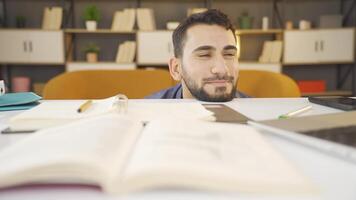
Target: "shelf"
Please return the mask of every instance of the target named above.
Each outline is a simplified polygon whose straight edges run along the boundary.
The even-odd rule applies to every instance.
[[[277,65],[282,65],[282,63],[278,62],[267,62],[269,63],[265,62],[266,63],[262,62],[261,62],[253,60],[239,60],[240,65],[241,63],[248,64],[253,64],[266,65],[264,64],[268,65],[272,65],[270,64]]]
[[[136,30],[130,31],[114,31],[110,29],[98,29],[94,31],[89,31],[85,29],[64,29],[65,34],[66,33],[81,34],[136,34],[137,31]]]
[[[0,30],[3,31],[40,31],[49,32],[58,31],[62,31],[62,29],[50,29],[34,28],[12,28],[0,27]]]
[[[84,62],[70,62],[66,63],[66,71],[68,72],[72,71],[87,70],[129,70],[136,69],[136,63],[126,63],[106,62],[99,62],[91,63],[83,61]]]
[[[258,70],[269,71],[279,73],[281,73],[281,69],[282,67],[281,63],[263,63],[256,61],[240,61],[239,64],[239,69],[244,70]]]
[[[300,67],[302,65],[333,65],[350,64],[354,64],[354,61],[337,61],[333,62],[302,62],[288,63],[284,63],[283,61],[282,65],[285,66],[291,66]]]
[[[234,32],[238,35],[255,35],[272,34],[281,34],[283,33],[283,29],[269,29],[265,30],[259,29],[248,29],[244,30],[242,29],[240,30],[236,30],[236,32]]]
[[[302,93],[302,96],[306,97],[307,96],[350,96],[352,95],[352,91],[340,90],[335,90],[333,91],[329,91],[317,93]]]

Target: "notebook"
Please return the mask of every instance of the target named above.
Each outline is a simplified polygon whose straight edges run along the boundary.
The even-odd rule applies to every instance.
[[[252,125],[266,130],[292,140],[318,149],[328,153],[328,154],[337,156],[349,161],[356,162],[356,111],[351,111],[349,112],[345,112],[339,113],[318,115],[276,120],[268,120],[256,122],[249,121],[248,123]]]
[[[19,93],[8,93],[1,96],[0,97],[0,111],[23,110],[28,109],[38,105],[38,101],[42,98],[34,93],[30,92],[21,92]]]

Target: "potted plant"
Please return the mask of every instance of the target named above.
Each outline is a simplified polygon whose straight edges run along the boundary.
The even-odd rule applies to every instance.
[[[24,28],[26,25],[26,18],[24,16],[20,15],[19,15],[17,16],[16,17],[16,27],[19,28]]]
[[[0,27],[3,27],[4,25],[4,21],[2,17],[0,15]]]
[[[92,62],[97,62],[98,60],[98,55],[100,51],[100,49],[97,45],[93,43],[89,43],[84,50],[85,54],[86,54],[86,58],[87,62],[94,63]]]
[[[100,19],[100,12],[96,6],[94,5],[90,5],[86,7],[84,13],[84,19],[86,23],[86,26],[87,30],[94,31],[97,29],[97,23]]]
[[[249,13],[245,11],[246,12],[243,12],[241,16],[239,18],[239,25],[240,29],[250,29],[252,28],[253,18],[247,14]]]

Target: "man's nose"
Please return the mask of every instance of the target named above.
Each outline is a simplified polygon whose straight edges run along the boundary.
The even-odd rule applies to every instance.
[[[214,65],[211,70],[212,73],[215,74],[224,74],[228,73],[228,67],[226,62],[223,56],[217,56],[213,65]]]

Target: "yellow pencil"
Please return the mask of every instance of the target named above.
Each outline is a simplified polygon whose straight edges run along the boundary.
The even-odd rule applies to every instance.
[[[79,113],[83,112],[88,109],[91,105],[92,104],[92,100],[88,100],[82,104],[78,109],[77,112]]]
[[[300,109],[284,114],[279,116],[279,119],[284,119],[299,115],[300,114],[301,114],[311,109],[312,107],[313,106],[309,105],[307,106],[306,106]]]

